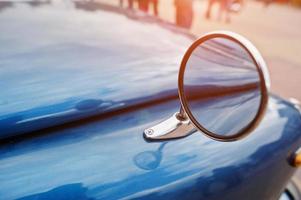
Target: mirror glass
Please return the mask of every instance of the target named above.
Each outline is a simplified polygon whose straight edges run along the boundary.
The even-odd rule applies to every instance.
[[[220,38],[216,37],[205,41],[194,49],[187,61],[183,77],[183,93],[186,104],[185,112],[190,111],[190,115],[194,117],[193,123],[204,128],[215,135],[223,137],[231,137],[238,134],[254,120],[259,110],[261,102],[261,98],[260,79],[258,70],[250,55],[242,45],[235,41],[225,38]]]

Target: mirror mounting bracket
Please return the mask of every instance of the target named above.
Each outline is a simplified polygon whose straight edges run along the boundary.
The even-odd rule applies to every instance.
[[[183,109],[181,108],[180,112],[178,112],[174,114],[169,118],[154,126],[144,130],[144,136],[146,139],[153,140],[164,140],[180,138],[187,136],[191,134],[196,131],[196,129],[187,116]]]

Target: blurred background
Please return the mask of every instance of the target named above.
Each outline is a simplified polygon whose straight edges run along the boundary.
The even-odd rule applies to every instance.
[[[272,84],[272,91],[277,94],[283,97],[289,98],[293,97],[301,101],[301,90],[299,89],[301,72],[301,0],[205,0],[95,0],[95,2],[102,2],[121,7],[125,9],[131,9],[136,12],[142,12],[159,17],[160,19],[174,23],[183,28],[198,36],[210,31],[219,30],[228,30],[236,32],[246,37],[253,42],[262,54],[267,63],[270,71]]]

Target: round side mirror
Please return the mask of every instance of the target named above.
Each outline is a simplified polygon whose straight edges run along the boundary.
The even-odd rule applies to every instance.
[[[208,136],[216,140],[225,141],[231,141],[240,139],[250,133],[260,121],[266,108],[268,100],[268,92],[270,85],[267,69],[263,59],[255,47],[248,40],[237,34],[226,32],[214,32],[206,35],[193,43],[186,53],[181,64],[178,81],[179,93],[183,111],[181,113],[184,117],[188,117],[195,127]]]
[[[230,32],[213,32],[202,37],[192,44],[184,56],[180,68],[178,82],[179,95],[181,103],[181,107],[180,112],[173,115],[168,119],[144,131],[144,136],[148,139],[154,140],[169,139],[184,137],[192,133],[197,129],[206,135],[213,139],[221,141],[232,141],[240,139],[249,134],[259,123],[267,107],[270,84],[268,70],[262,57],[255,47],[245,38],[237,34]]]

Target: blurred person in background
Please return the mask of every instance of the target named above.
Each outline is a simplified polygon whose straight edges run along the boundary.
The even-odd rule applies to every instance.
[[[271,0],[263,0],[263,3],[264,7],[267,7],[275,1]]]
[[[138,6],[139,10],[143,11],[144,12],[148,12],[149,8],[149,0],[138,0]]]
[[[129,9],[133,9],[134,0],[128,0],[128,7]]]
[[[158,16],[159,12],[158,14],[158,1],[160,0],[152,0],[153,6],[153,12],[155,16]]]
[[[228,23],[230,23],[231,19],[230,18],[230,14],[231,0],[208,0],[208,4],[206,12],[206,18],[209,19],[211,18],[211,14],[212,6],[216,3],[220,4],[219,5],[218,14],[218,20],[222,22],[223,14],[225,14],[225,21]]]
[[[128,7],[129,9],[133,9],[134,0],[130,0],[126,1],[128,2]],[[120,7],[123,7],[123,0],[119,0],[119,3]]]
[[[181,27],[188,29],[191,27],[193,19],[193,0],[175,0],[176,16],[176,24]]]
[[[135,0],[138,2],[138,6],[139,10],[140,10],[147,13],[149,10],[150,3],[154,5],[152,5],[153,7],[153,12],[155,16],[158,16],[159,12],[158,14],[158,6],[159,0]],[[134,5],[134,0],[128,0],[128,7],[129,9],[133,9]],[[122,7],[124,6],[124,2],[123,0],[119,0],[119,4],[121,8]]]

